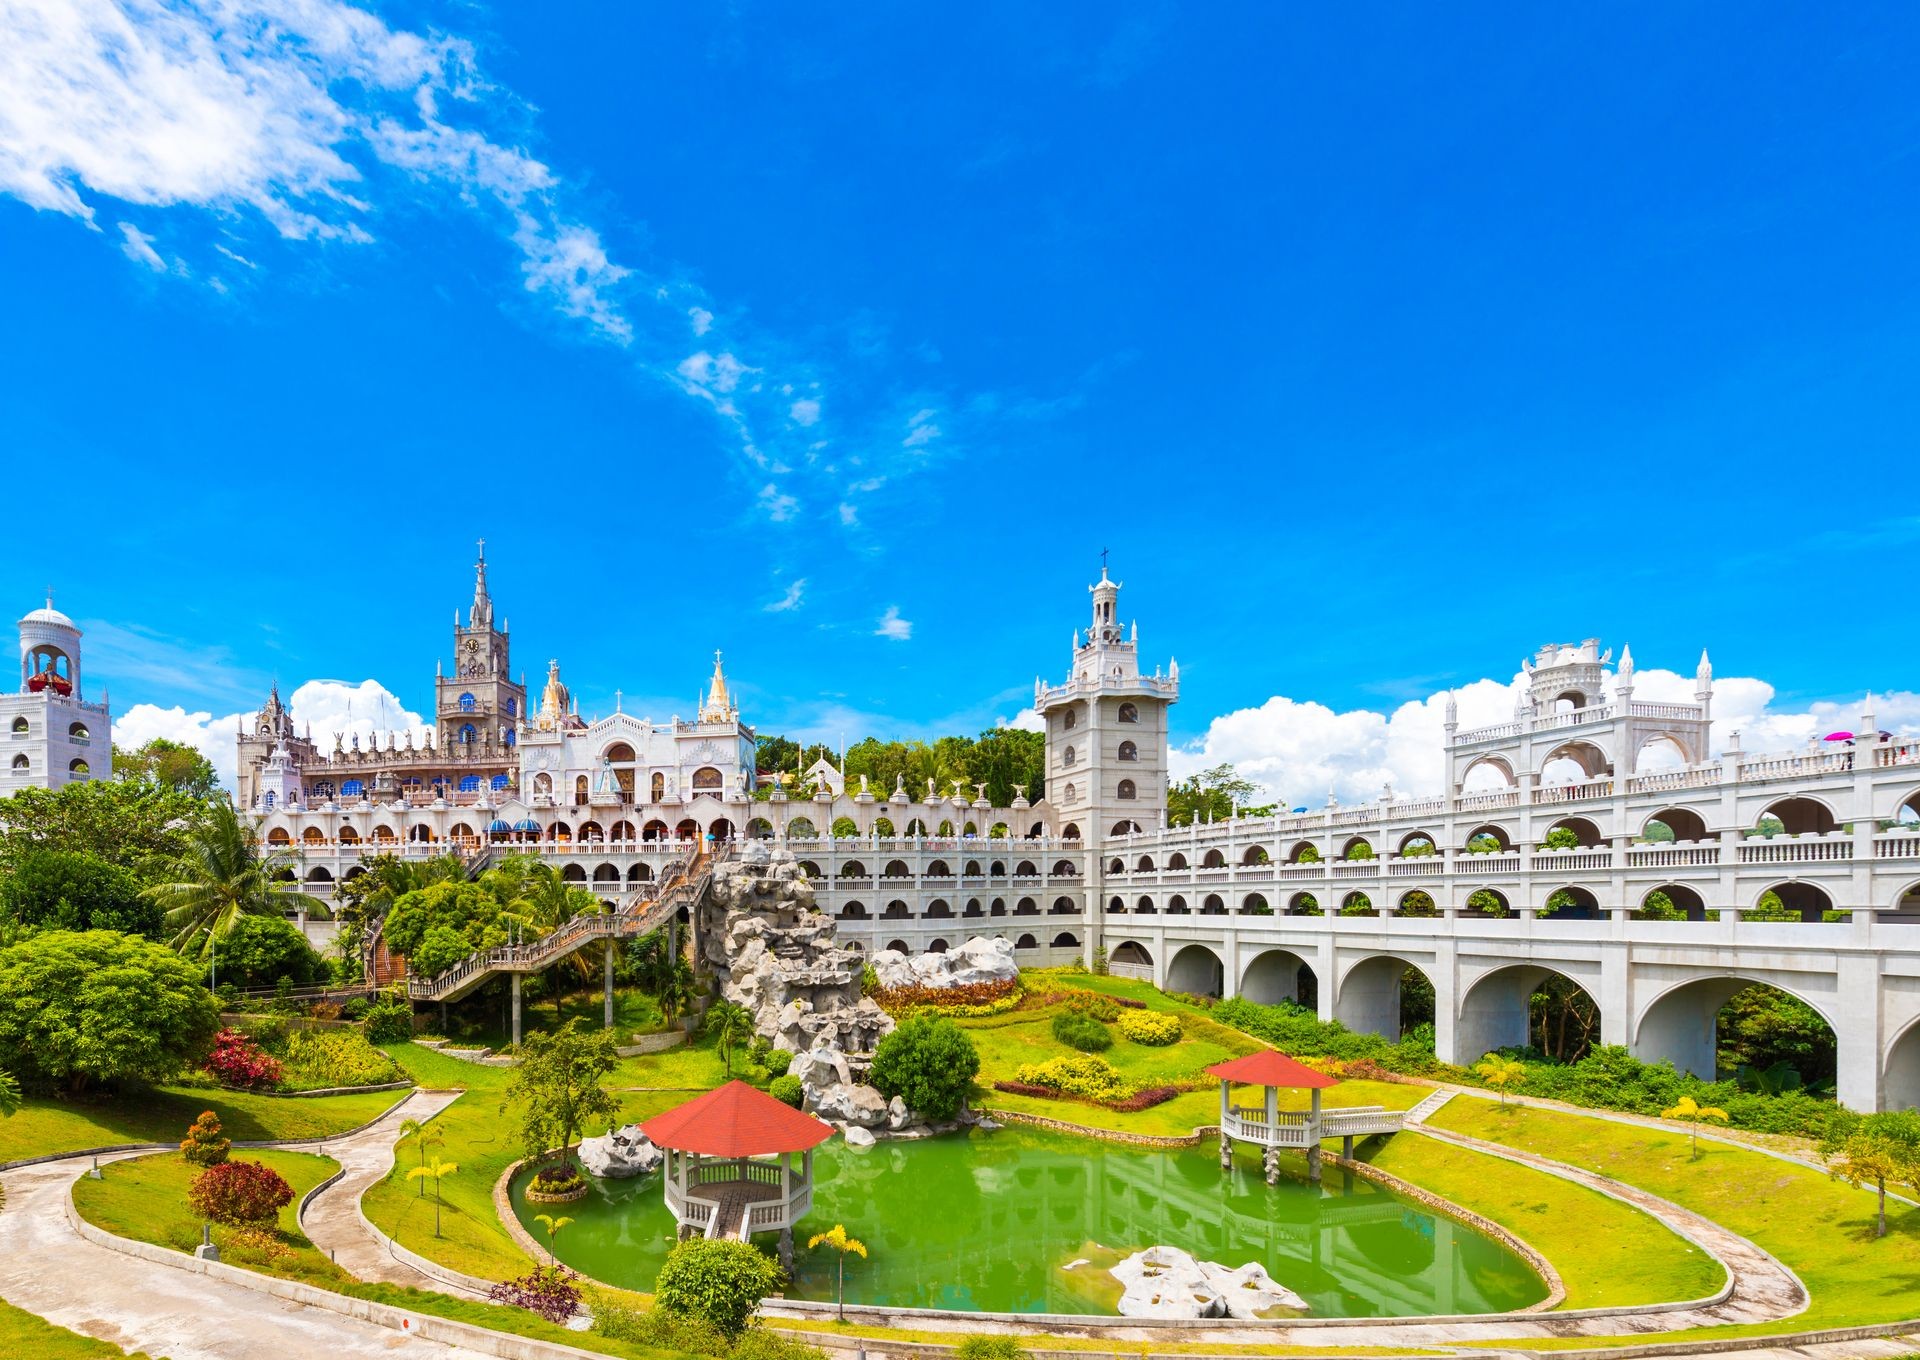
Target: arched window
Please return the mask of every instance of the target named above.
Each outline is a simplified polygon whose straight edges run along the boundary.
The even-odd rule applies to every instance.
[[[460,743],[464,745],[473,744],[477,738],[477,730],[473,724],[469,723],[464,725],[459,729],[458,738]]]
[[[1071,746],[1066,746],[1063,751],[1062,762],[1064,766],[1070,767],[1074,765],[1076,761],[1076,752],[1075,748]]]
[[[1134,800],[1137,796],[1135,782],[1131,780],[1120,780],[1117,786],[1116,793],[1117,798],[1124,800]]]
[[[538,795],[547,795],[552,793],[552,777],[546,773],[540,773],[535,776],[534,785],[534,792]]]
[[[718,768],[704,767],[694,772],[692,784],[695,794],[708,793],[718,794],[723,786],[723,778]]]
[[[1121,704],[1118,709],[1118,721],[1122,723],[1138,723],[1138,711],[1135,704],[1127,702]]]
[[[461,793],[477,792],[480,787],[480,775],[467,775],[460,778],[458,788]]]
[[[1118,759],[1122,761],[1137,761],[1139,757],[1136,744],[1131,741],[1121,741],[1118,750]]]
[[[1075,711],[1070,708],[1065,712],[1063,719],[1063,728],[1069,730],[1073,729],[1077,724],[1077,717]]]
[[[510,696],[504,700],[503,707],[504,712],[510,716],[515,715],[517,711],[516,700]]]
[[[12,769],[16,771],[23,771],[28,769],[30,765],[29,757],[25,754],[18,754],[13,758],[12,765]]]
[[[503,744],[508,748],[514,748],[517,744],[516,733],[514,729],[508,727],[503,734]]]
[[[364,782],[358,779],[345,781],[341,786],[341,797],[359,797],[364,796]]]
[[[76,743],[84,744],[90,741],[90,731],[83,722],[73,722],[69,728],[69,739]]]
[[[492,777],[490,784],[491,789],[498,791],[507,789],[509,785],[509,777],[504,774],[499,774]]]
[[[665,794],[665,778],[663,773],[655,773],[651,776],[650,785],[651,801],[657,803],[663,801]]]
[[[30,730],[29,720],[24,716],[17,716],[13,721],[11,729],[13,734],[17,736],[27,735]]]
[[[470,693],[462,693],[458,698],[458,707],[463,712],[473,712],[476,707],[476,700],[474,695]]]
[[[85,759],[75,759],[69,763],[69,772],[84,777],[90,775],[90,767]]]

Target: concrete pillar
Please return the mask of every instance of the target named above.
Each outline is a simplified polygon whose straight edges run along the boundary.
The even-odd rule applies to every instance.
[[[522,975],[516,972],[511,975],[511,1034],[512,1044],[516,1047],[521,1043],[522,1029]]]
[[[1884,1035],[1879,999],[1884,989],[1879,960],[1871,956],[1842,955],[1838,960],[1838,995],[1842,1013],[1835,1017],[1837,1052],[1836,1096],[1841,1105],[1862,1112],[1878,1111],[1883,1105],[1881,1070]]]
[[[603,984],[604,1006],[604,1027],[610,1030],[614,1027],[614,966],[615,944],[610,938],[604,947],[604,967]]]

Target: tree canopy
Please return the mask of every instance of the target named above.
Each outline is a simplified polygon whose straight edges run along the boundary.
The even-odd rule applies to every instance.
[[[618,1112],[618,1103],[602,1084],[619,1063],[612,1032],[601,1029],[585,1030],[575,1018],[556,1031],[535,1033],[526,1037],[501,1109],[514,1111],[519,1120],[522,1142],[529,1157],[539,1157],[556,1147],[567,1157],[573,1141],[589,1120],[610,1118]]]
[[[845,763],[846,778],[856,790],[863,774],[872,792],[883,798],[900,782],[915,797],[924,796],[929,778],[941,796],[950,796],[958,779],[969,802],[975,797],[975,785],[986,784],[986,798],[998,808],[1010,805],[1019,786],[1029,801],[1039,801],[1044,792],[1044,735],[1020,729],[997,727],[984,730],[975,738],[948,736],[931,741],[866,739],[847,749]],[[834,751],[818,743],[803,747],[784,736],[772,735],[759,738],[759,768],[768,772],[801,772],[822,756],[835,761]],[[771,782],[760,791],[762,797],[772,794]]]
[[[212,804],[152,782],[90,781],[65,785],[58,790],[24,789],[0,801],[0,857],[10,861],[32,848],[85,852],[145,876],[157,861],[172,859],[185,852],[191,831],[205,819]]]
[[[285,976],[296,986],[308,986],[324,979],[325,963],[295,924],[279,916],[249,915],[239,919],[217,949],[218,980],[246,989],[274,986]]]
[[[62,850],[34,847],[15,855],[0,879],[0,917],[26,927],[79,931],[99,929],[122,931],[151,937],[159,935],[161,925],[160,908],[143,897],[141,883],[130,870],[85,850]]]
[[[1239,774],[1232,763],[1222,763],[1170,785],[1168,795],[1168,825],[1183,826],[1206,820],[1225,821],[1234,815],[1237,802],[1239,813],[1249,816],[1271,816],[1274,810],[1274,804],[1252,805],[1249,801],[1259,790],[1259,786]]]
[[[950,1020],[914,1016],[882,1039],[876,1049],[869,1081],[882,1095],[900,1097],[910,1108],[931,1121],[952,1119],[964,1102],[979,1068],[979,1058],[969,1036]]]
[[[215,941],[223,939],[244,915],[271,915],[311,907],[316,902],[293,882],[293,860],[290,852],[262,847],[256,823],[224,801],[209,803],[207,815],[188,828],[183,849],[164,867],[163,880],[146,889],[148,897],[165,911],[164,923],[178,950],[207,958]]]
[[[218,776],[211,762],[196,748],[157,736],[135,750],[114,745],[111,753],[115,777],[125,781],[150,783],[200,799],[212,798],[218,791]]]

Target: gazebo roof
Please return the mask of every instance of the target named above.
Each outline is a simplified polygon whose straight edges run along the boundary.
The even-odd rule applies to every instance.
[[[835,1131],[830,1125],[793,1108],[736,1079],[641,1124],[642,1130],[656,1146],[714,1157],[741,1157],[809,1150],[831,1137]]]
[[[1330,1088],[1339,1084],[1339,1079],[1314,1070],[1275,1050],[1261,1050],[1255,1053],[1207,1067],[1206,1072],[1224,1081],[1280,1088]]]

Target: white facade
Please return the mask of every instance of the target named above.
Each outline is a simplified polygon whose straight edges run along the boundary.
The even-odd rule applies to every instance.
[[[100,703],[87,703],[82,694],[81,631],[49,601],[44,608],[30,612],[19,621],[20,686],[16,693],[0,694],[0,732],[5,732],[5,755],[0,760],[0,797],[27,788],[57,789],[71,783],[111,777],[111,720],[104,692]]]

